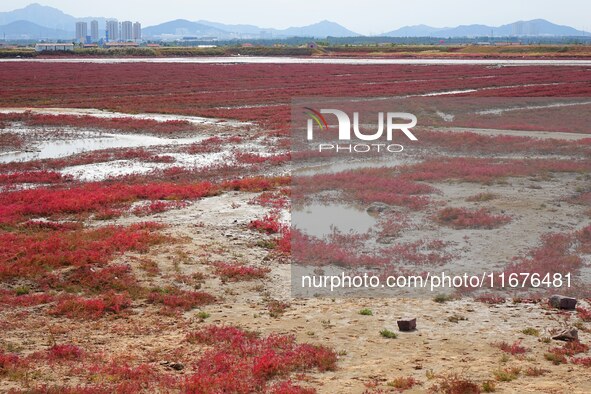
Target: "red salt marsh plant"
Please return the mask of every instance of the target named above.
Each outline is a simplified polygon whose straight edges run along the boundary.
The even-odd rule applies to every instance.
[[[505,274],[535,273],[543,276],[547,274],[561,273],[565,274],[569,273],[573,274],[579,271],[582,264],[582,259],[574,250],[576,243],[576,235],[569,233],[562,234],[558,233],[544,234],[541,238],[540,244],[528,252],[523,256],[516,258],[505,270]],[[532,283],[525,283],[529,285]]]
[[[449,152],[469,154],[469,155],[480,154],[500,153],[504,154],[532,152],[533,153],[551,155],[561,154],[570,155],[588,155],[591,150],[591,138],[576,140],[576,141],[556,139],[539,139],[535,138],[504,135],[491,136],[468,132],[461,133],[456,131],[452,132],[433,131],[433,132],[422,130],[417,133],[421,141],[421,143],[436,149],[443,149]]]
[[[142,200],[168,200],[197,199],[217,193],[210,182],[191,184],[153,183],[132,185],[121,183],[96,183],[84,184],[65,189],[35,189],[18,191],[0,194],[0,223],[19,221],[25,218],[58,215],[69,215],[96,212],[100,212],[118,205],[128,206],[135,201]]]
[[[195,128],[191,123],[185,120],[176,120],[160,121],[149,119],[143,119],[128,117],[97,117],[86,115],[61,115],[37,114],[29,112],[20,114],[12,114],[12,121],[20,121],[32,126],[67,126],[79,128],[96,128],[108,130],[119,130],[129,132],[151,133],[162,134],[173,134],[195,130]]]
[[[453,180],[488,184],[497,180],[508,177],[543,175],[553,173],[583,173],[591,171],[591,160],[542,160],[538,159],[534,160],[497,159],[483,158],[447,158],[432,159],[416,164],[403,166],[399,168],[401,178],[414,181],[436,181]]]
[[[409,390],[419,383],[414,377],[399,377],[387,383],[388,386],[397,389],[397,391],[402,392],[408,390]]]
[[[570,342],[566,342],[563,346],[554,348],[550,350],[550,352],[556,354],[571,357],[580,354],[585,353],[589,351],[589,346],[578,341],[572,341]]]
[[[174,209],[178,209],[186,207],[188,203],[181,201],[154,201],[137,207],[132,210],[132,213],[137,216],[146,216],[154,214],[161,213]]]
[[[56,316],[62,316],[73,319],[97,319],[109,314],[118,315],[131,306],[131,300],[126,293],[119,294],[112,292],[107,292],[101,296],[93,298],[87,298],[76,296],[63,296],[54,307],[50,310],[50,314]]]
[[[0,184],[8,184],[31,183],[39,183],[50,184],[66,182],[73,180],[71,176],[64,176],[59,173],[51,171],[31,171],[29,172],[19,172],[7,174],[0,174]]]
[[[55,269],[72,266],[79,267],[96,265],[101,266],[107,265],[114,256],[130,251],[145,252],[152,246],[164,242],[167,238],[156,232],[163,227],[152,223],[144,223],[126,227],[116,226],[110,226],[87,230],[55,231],[37,231],[32,233],[12,232],[0,233],[0,278],[4,279],[13,278],[28,278],[35,279],[43,283],[48,282],[43,278],[49,278],[48,273]],[[83,276],[79,279],[81,284],[89,284],[93,276]]]
[[[289,205],[289,201],[290,191],[288,188],[283,188],[278,191],[267,191],[262,193],[256,197],[249,201],[249,204],[254,204],[270,208],[277,209],[285,208]]]
[[[23,294],[17,294],[13,291],[5,290],[0,290],[0,305],[4,305],[11,308],[18,307],[28,307],[41,305],[48,304],[54,301],[55,297],[53,295],[45,293]]]
[[[497,89],[474,92],[470,96],[555,96],[588,97],[590,89],[585,67],[553,67],[547,70],[540,66],[524,66],[518,70],[494,69],[482,66],[425,66],[419,70],[416,66],[400,65],[374,65],[294,64],[287,65],[261,64],[245,64],[220,66],[201,64],[146,64],[142,70],[135,70],[124,64],[41,64],[29,63],[26,68],[19,64],[7,64],[3,69],[4,80],[0,100],[0,106],[45,106],[104,108],[124,112],[177,113],[254,121],[275,133],[286,133],[290,118],[289,105],[293,96],[301,95],[303,85],[309,97],[347,97],[353,90],[358,97],[376,97],[391,96],[393,91],[400,95],[493,87]],[[78,78],[81,72],[94,76],[87,81]]]
[[[83,350],[79,347],[75,345],[69,344],[57,344],[49,348],[47,352],[47,358],[52,361],[61,360],[81,360],[84,354]]]
[[[134,295],[140,291],[138,283],[129,265],[117,264],[101,268],[90,265],[87,265],[72,269],[60,274],[56,273],[47,276],[40,282],[43,288],[61,289],[71,293],[84,291],[85,293],[100,294],[106,291],[127,292]]]
[[[257,219],[253,220],[249,223],[248,228],[254,230],[258,231],[262,233],[271,234],[275,234],[279,232],[281,228],[281,223],[280,225],[278,214],[276,213],[271,213],[266,215],[261,219]]]
[[[175,160],[172,156],[166,155],[156,149],[136,148],[122,148],[116,149],[99,150],[81,153],[71,156],[49,159],[34,160],[23,162],[0,163],[0,173],[14,173],[27,172],[54,171],[73,166],[85,165],[95,163],[102,163],[120,160],[133,160],[142,162],[159,163],[173,163]],[[69,180],[65,176],[65,180]]]
[[[289,378],[290,374],[297,372],[331,371],[336,368],[337,357],[335,352],[327,347],[307,344],[298,344],[293,336],[271,335],[262,339],[256,334],[233,327],[210,326],[187,335],[187,342],[212,346],[195,365],[195,373],[187,377],[184,383],[184,393],[211,393],[228,392],[237,393],[266,392],[272,387],[283,384],[282,379]]]
[[[578,242],[577,251],[584,254],[588,254],[591,253],[591,225],[582,229],[576,233],[576,238]]]
[[[589,350],[589,346],[578,341],[573,341],[571,342],[566,342],[563,346],[559,347],[555,347],[549,350],[545,355],[545,359],[551,362],[556,365],[562,364],[566,364],[570,358],[572,363],[581,365],[586,366],[585,358],[572,358],[579,354],[587,353]]]
[[[174,310],[182,310],[187,311],[197,307],[207,305],[216,302],[216,298],[208,293],[200,291],[188,291],[173,287],[154,289],[148,296],[148,302],[161,305],[164,307]]]
[[[343,244],[337,244],[309,236],[297,230],[293,230],[289,232],[289,239],[292,252],[292,257],[295,263],[314,266],[318,266],[335,265],[343,267],[383,267],[387,265],[391,257],[384,256],[383,254],[378,255],[365,253],[361,253],[350,246],[358,245],[355,239],[351,245]]]
[[[413,210],[419,210],[425,208],[430,201],[427,195],[438,191],[431,186],[403,179],[391,168],[368,168],[346,171],[334,174],[323,174],[301,177],[295,177],[292,191],[294,198],[302,201],[308,196],[327,191],[343,191],[342,199],[346,201],[356,201],[365,204],[370,204],[374,202],[379,202],[391,205],[407,207]]]
[[[288,256],[291,252],[291,229],[285,225],[281,230],[279,237],[275,239],[276,245],[276,250],[280,253]]]
[[[582,366],[587,367],[591,367],[591,357],[579,357],[575,358],[572,358],[571,361],[573,364]]]
[[[492,294],[482,294],[476,297],[475,296],[475,301],[491,305],[503,304],[507,301],[504,297]]]
[[[23,365],[25,361],[15,354],[5,353],[0,351],[0,377],[11,372],[16,370]]]
[[[529,350],[523,346],[521,346],[521,341],[517,341],[511,344],[508,343],[503,341],[503,342],[494,343],[493,346],[498,348],[504,352],[505,352],[512,355],[516,355],[525,354]]]
[[[577,315],[582,321],[587,322],[591,322],[591,309],[586,308],[582,307],[580,307],[576,309],[577,311]]]
[[[400,243],[380,250],[380,256],[396,256],[396,262],[405,263],[415,265],[442,265],[450,261],[453,256],[445,251],[447,244],[440,240],[433,240],[429,241],[419,241],[404,243]]]
[[[214,264],[216,275],[220,276],[223,280],[233,282],[240,281],[244,281],[264,278],[271,271],[269,268],[255,267],[237,264],[219,262]]]
[[[24,141],[23,137],[15,133],[5,132],[0,132],[0,150],[8,150],[21,149],[24,145]],[[7,124],[0,121],[0,130],[2,130]]]
[[[260,192],[272,190],[279,187],[291,185],[291,177],[284,177],[249,177],[221,182],[221,188],[225,190],[230,190],[248,192]]]
[[[511,221],[511,217],[507,215],[495,215],[490,213],[485,209],[471,210],[464,208],[455,208],[449,207],[441,210],[436,214],[435,219],[439,224],[457,229],[492,229],[500,227],[510,222]]]

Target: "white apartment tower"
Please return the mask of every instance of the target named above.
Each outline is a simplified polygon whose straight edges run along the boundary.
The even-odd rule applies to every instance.
[[[98,42],[99,40],[99,28],[98,21],[94,20],[90,22],[90,30],[91,42]]]
[[[121,33],[120,40],[125,42],[134,40],[133,39],[133,25],[131,21],[123,21],[121,24]]]
[[[136,41],[140,41],[142,38],[141,27],[141,23],[137,22],[136,21],[133,25],[133,40]]]
[[[86,42],[86,38],[88,34],[88,26],[86,22],[77,22],[76,25],[76,41],[80,43],[84,43]]]
[[[106,22],[106,35],[107,41],[111,42],[115,42],[120,40],[120,25],[118,21],[116,20],[111,20]]]

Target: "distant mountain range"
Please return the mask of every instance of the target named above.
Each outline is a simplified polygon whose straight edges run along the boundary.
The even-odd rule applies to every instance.
[[[361,35],[333,22],[325,20],[311,25],[299,27],[291,27],[284,29],[264,28],[246,24],[226,24],[202,20],[194,21],[179,19],[142,29],[144,38],[164,39],[205,38],[225,40],[232,39],[307,37],[321,38],[332,37],[358,37]],[[89,17],[77,18],[67,14],[58,9],[34,3],[23,8],[7,12],[0,12],[0,38],[13,39],[72,39],[75,35],[75,23],[81,21],[87,22],[98,19],[102,36],[107,18],[103,17]],[[520,36],[590,36],[591,34],[568,26],[557,25],[542,19],[522,21],[496,27],[483,25],[468,25],[440,28],[423,25],[408,26],[382,34],[385,37],[439,37],[444,38],[497,36],[497,37]]]
[[[568,26],[557,25],[542,19],[536,19],[529,21],[521,21],[496,27],[492,26],[473,24],[475,25],[463,25],[455,27],[438,28],[424,25],[408,26],[389,32],[382,34],[382,36],[395,37],[439,37],[443,38],[496,36],[498,37],[521,36],[587,36],[591,35],[590,33],[578,30]]]
[[[311,25],[300,27],[292,27],[282,30],[270,28],[262,28],[252,25],[231,25],[201,20],[196,22],[181,19],[142,29],[144,36],[149,37],[183,36],[186,37],[214,37],[223,39],[244,38],[269,38],[308,37],[322,38],[331,37],[356,37],[361,35],[349,30],[336,23],[325,20]]]
[[[92,20],[98,20],[100,25],[104,27],[107,18],[101,17],[90,17],[76,18],[61,11],[55,8],[34,3],[23,8],[7,12],[0,12],[0,37],[3,33],[8,39],[28,38],[32,39],[45,38],[52,38],[69,39],[75,37],[75,23],[81,21],[88,22]]]

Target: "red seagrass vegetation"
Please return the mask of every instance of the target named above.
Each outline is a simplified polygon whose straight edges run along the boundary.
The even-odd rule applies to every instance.
[[[109,130],[119,130],[129,132],[154,133],[157,134],[172,134],[194,130],[193,126],[189,121],[180,120],[158,121],[149,119],[145,119],[126,117],[102,117],[71,115],[58,115],[36,114],[27,111],[26,113],[0,114],[0,119],[22,122],[31,126],[67,126],[81,128],[95,128]]]
[[[220,66],[212,64],[167,64],[145,63],[141,70],[122,64],[75,64],[29,63],[25,68],[18,64],[6,63],[0,72],[3,89],[0,93],[0,106],[35,106],[99,108],[125,112],[176,113],[254,121],[272,130],[286,132],[290,117],[289,106],[292,97],[300,95],[303,90],[308,97],[350,97],[353,91],[356,97],[379,97],[473,89],[478,92],[465,93],[474,96],[492,96],[515,97],[538,96],[586,97],[591,87],[585,67],[557,67],[529,66],[493,69],[475,65],[456,66],[452,67],[439,65],[419,67],[404,65],[264,64],[241,64]],[[83,65],[85,73],[94,77],[87,80],[77,78]],[[71,80],[76,80],[76,85],[72,86]],[[34,76],[35,84],[29,82]]]
[[[419,163],[400,167],[401,178],[414,181],[432,181],[455,180],[482,183],[486,184],[502,178],[541,175],[554,172],[559,173],[581,173],[591,171],[591,160],[542,160],[534,159],[530,160],[510,159],[500,159],[478,158],[462,157],[458,158],[432,158]]]
[[[430,186],[399,178],[393,168],[366,168],[364,169],[347,171],[334,174],[324,174],[305,177],[295,177],[293,183],[293,198],[302,201],[308,196],[326,191],[340,190],[344,193],[343,200],[348,201],[353,200],[368,204],[376,202],[407,207],[414,210],[425,208],[429,202],[428,194],[433,193],[437,190]]]
[[[238,393],[265,392],[272,387],[277,390],[283,385],[284,389],[295,390],[290,384],[280,382],[290,378],[291,374],[297,372],[330,371],[336,368],[337,357],[334,351],[324,346],[305,344],[298,344],[293,336],[271,335],[265,338],[260,338],[256,334],[233,327],[210,326],[188,334],[186,339],[191,343],[210,345],[212,348],[206,352],[196,364],[194,373],[186,378],[183,390],[188,393],[212,393],[227,392]]]
[[[591,150],[591,138],[580,139],[575,141],[559,139],[541,139],[524,136],[500,135],[486,135],[469,132],[448,132],[420,130],[417,135],[421,142],[421,144],[454,153],[471,154],[485,154],[498,153],[503,154],[532,152],[532,153],[552,155],[559,154],[571,155],[575,154],[582,155],[588,155]]]
[[[33,171],[29,172],[21,172],[5,174],[0,174],[0,184],[7,184],[30,183],[43,183],[47,184],[60,183],[69,181],[73,178],[69,176],[64,176],[59,173],[51,171]]]
[[[506,274],[517,273],[534,273],[542,275],[558,273],[568,274],[578,272],[583,263],[581,258],[574,249],[577,243],[576,233],[566,233],[564,234],[552,233],[543,236],[539,245],[522,256],[515,259],[505,270]]]
[[[505,225],[511,221],[510,215],[494,215],[490,213],[485,209],[471,210],[464,208],[455,208],[449,207],[441,210],[436,214],[435,219],[440,224],[451,227],[455,229],[493,229]]]
[[[270,268],[255,267],[239,264],[226,263],[222,262],[214,263],[215,269],[215,273],[224,280],[231,282],[258,279],[263,279],[270,272]]]
[[[521,345],[521,341],[517,341],[511,344],[510,344],[506,342],[501,342],[495,343],[492,345],[503,351],[512,355],[518,355],[527,353],[530,350]]]
[[[163,242],[166,238],[156,232],[161,226],[148,223],[125,227],[109,226],[91,230],[55,231],[41,231],[30,234],[15,232],[0,233],[0,278],[5,280],[11,278],[25,278],[36,279],[42,283],[47,274],[54,269],[71,266],[80,267],[87,265],[107,265],[115,255],[130,251],[146,251],[151,246]],[[83,286],[92,286],[93,276],[82,275],[80,281]]]
[[[131,300],[126,293],[119,294],[112,292],[108,292],[101,296],[93,298],[88,298],[72,296],[64,296],[49,313],[55,316],[62,316],[74,319],[96,319],[104,316],[107,314],[119,314],[131,306]]]
[[[585,366],[591,365],[588,362],[589,358],[583,357],[579,357],[575,358],[574,356],[581,354],[587,353],[589,350],[589,346],[578,341],[570,341],[572,342],[567,342],[563,345],[559,347],[555,347],[551,349],[545,354],[545,358],[550,361],[556,365],[569,363],[569,358],[571,363]]]
[[[281,223],[280,225],[278,214],[276,213],[271,213],[266,215],[261,219],[255,219],[249,223],[248,228],[258,231],[263,233],[272,234],[278,233],[281,228]]]
[[[578,307],[580,308],[577,308],[577,314],[580,319],[585,322],[591,322],[591,309],[586,308],[582,307]]]
[[[18,134],[7,132],[0,132],[0,152],[2,151],[18,149],[22,148],[24,143],[24,138]],[[6,126],[6,123],[3,123],[0,119],[0,130]]]
[[[292,230],[289,234],[290,244],[293,252],[292,257],[295,263],[317,266],[335,265],[345,267],[383,267],[389,260],[389,258],[379,255],[355,252],[354,251],[357,244],[354,239],[351,244],[338,244],[308,236],[300,231],[296,230]]]
[[[78,360],[82,358],[84,354],[83,350],[79,347],[75,345],[71,344],[56,344],[50,348],[47,352],[47,356],[49,360]]]
[[[212,303],[216,301],[215,297],[205,292],[199,291],[188,291],[173,287],[155,289],[148,295],[148,301],[155,304],[159,304],[166,308],[182,310],[188,311],[194,308]]]
[[[289,205],[290,188],[281,188],[280,190],[275,192],[269,191],[264,192],[250,201],[249,204],[254,204],[259,205],[270,208],[277,209],[287,208]]]
[[[12,223],[21,221],[26,218],[50,216],[68,215],[97,212],[101,212],[108,208],[112,208],[117,205],[121,207],[129,207],[134,201],[143,200],[171,200],[196,199],[217,193],[212,184],[206,182],[193,184],[178,184],[162,182],[132,185],[124,183],[113,184],[105,183],[94,183],[78,185],[65,189],[40,189],[24,190],[0,194],[0,223]]]

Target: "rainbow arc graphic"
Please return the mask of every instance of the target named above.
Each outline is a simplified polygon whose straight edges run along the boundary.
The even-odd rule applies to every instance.
[[[321,113],[313,109],[308,107],[303,108],[307,111],[303,112],[317,123],[321,130],[328,130],[329,128],[327,121]]]

